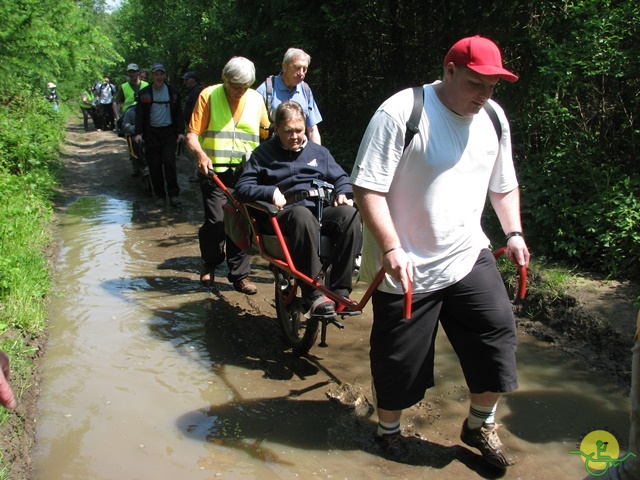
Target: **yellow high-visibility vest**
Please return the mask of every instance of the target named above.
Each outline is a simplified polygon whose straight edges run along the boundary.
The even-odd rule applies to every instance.
[[[92,109],[94,105],[93,106],[94,98],[95,98],[93,93],[89,91],[83,92],[85,93],[87,97],[87,101],[91,102],[89,103],[91,104],[86,104],[81,100],[80,104],[80,108],[87,109]]]
[[[125,82],[121,87],[122,88],[125,101],[122,105],[122,109],[123,115],[126,111],[126,110],[137,103],[135,100],[136,93],[133,89],[129,82]],[[139,90],[149,85],[147,81],[141,81]]]
[[[207,88],[209,96],[210,116],[209,124],[201,139],[201,144],[204,151],[211,160],[216,172],[222,172],[241,163],[243,154],[252,152],[259,145],[260,139],[259,133],[261,120],[264,107],[264,101],[262,95],[251,89],[245,93],[245,104],[240,118],[237,124],[234,123],[233,116],[225,92],[223,84],[218,84]]]

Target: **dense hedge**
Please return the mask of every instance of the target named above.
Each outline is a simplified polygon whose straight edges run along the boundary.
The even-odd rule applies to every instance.
[[[636,47],[640,42],[640,4],[635,0],[584,0],[523,2],[510,0],[445,2],[429,0],[212,0],[127,0],[115,15],[121,56],[144,65],[163,60],[176,84],[179,74],[193,69],[208,83],[218,82],[222,66],[232,55],[243,55],[253,60],[258,70],[258,82],[267,75],[278,72],[284,51],[291,46],[299,46],[313,55],[308,78],[316,94],[324,120],[321,127],[324,142],[346,169],[350,169],[363,132],[375,108],[392,93],[408,86],[432,81],[440,76],[442,59],[450,45],[463,36],[481,34],[495,39],[503,49],[505,63],[522,77],[516,84],[501,84],[494,95],[509,114],[523,194],[523,213],[527,237],[534,254],[613,274],[637,277],[640,273],[640,253],[637,162],[640,77],[640,62]],[[487,218],[487,226],[498,243],[502,238],[493,221]]]

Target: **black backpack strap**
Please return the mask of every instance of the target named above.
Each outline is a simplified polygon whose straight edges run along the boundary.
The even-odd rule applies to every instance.
[[[411,113],[406,125],[405,139],[403,151],[406,149],[419,129],[419,125],[424,104],[424,90],[423,86],[413,87],[413,97],[414,101]]]
[[[483,107],[486,112],[491,120],[493,124],[499,143],[501,140],[503,130],[502,125],[495,110],[491,104],[487,101]]]
[[[267,108],[267,111],[270,113],[273,88],[273,75],[267,77],[265,81],[266,93],[265,104]]]

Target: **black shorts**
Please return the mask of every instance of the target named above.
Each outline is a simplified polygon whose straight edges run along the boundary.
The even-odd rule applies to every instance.
[[[480,254],[472,270],[466,277],[455,284],[437,291],[414,295],[412,301],[412,314],[409,320],[403,319],[403,296],[376,291],[372,298],[374,319],[370,340],[370,361],[377,406],[386,410],[403,410],[422,400],[427,389],[434,386],[434,365],[435,341],[439,320],[457,354],[469,389],[471,393],[497,392],[502,393],[516,390],[518,386],[516,363],[517,336],[514,316],[509,298],[491,252],[486,248]]]

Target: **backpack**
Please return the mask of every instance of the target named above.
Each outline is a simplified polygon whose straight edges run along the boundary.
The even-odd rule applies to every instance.
[[[273,83],[275,75],[271,75],[266,78],[265,82],[266,92],[265,104],[271,121],[271,108],[273,97]],[[308,84],[303,81],[302,83],[303,89],[307,99],[311,99],[311,90]],[[273,125],[272,121],[269,128],[269,139],[275,134]]]
[[[419,129],[419,126],[422,110],[424,106],[424,90],[423,86],[412,87],[413,93],[413,107],[409,118],[406,123],[405,142],[404,141],[403,153],[408,146]],[[491,119],[499,142],[501,138],[503,130],[501,123],[493,106],[487,101],[483,108]]]
[[[110,87],[110,88],[112,95],[115,95],[117,89],[115,85],[110,83],[106,84],[102,82],[98,81],[95,85],[94,88],[95,96],[100,97],[102,92],[107,86]]]

